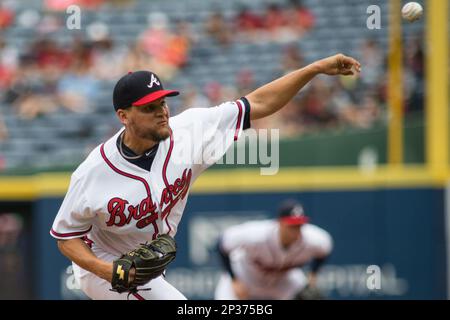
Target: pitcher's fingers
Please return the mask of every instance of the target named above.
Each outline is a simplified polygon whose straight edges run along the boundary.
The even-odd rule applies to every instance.
[[[361,65],[359,61],[351,57],[345,57],[345,61],[346,65],[347,63],[351,65],[355,68],[356,71],[360,72],[361,70]]]

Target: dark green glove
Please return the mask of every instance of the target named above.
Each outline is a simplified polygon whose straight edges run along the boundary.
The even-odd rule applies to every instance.
[[[136,249],[123,255],[118,259],[113,262],[112,290],[120,293],[130,291],[135,291],[137,287],[146,284],[151,280],[160,276],[171,262],[175,259],[177,249],[175,241],[171,236],[164,234],[159,236],[149,243],[142,244]],[[135,267],[135,274],[134,278],[130,280],[130,270]]]

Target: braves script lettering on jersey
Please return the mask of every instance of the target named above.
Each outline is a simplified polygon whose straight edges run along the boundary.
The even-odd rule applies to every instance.
[[[72,175],[69,189],[52,226],[51,235],[58,239],[69,239],[86,236],[89,240],[93,251],[99,258],[110,261],[135,248],[141,243],[154,239],[159,234],[175,235],[187,201],[190,187],[198,176],[213,163],[220,159],[229,147],[239,136],[245,127],[244,118],[250,107],[245,99],[232,102],[228,102],[212,108],[204,109],[190,109],[170,119],[169,123],[171,130],[170,138],[160,142],[149,172],[123,158],[118,149],[116,142],[123,129],[106,142],[93,150],[87,158]],[[97,299],[126,299],[127,295],[109,291],[111,284],[74,264],[74,276],[89,297]],[[143,286],[153,289],[133,294],[138,299],[184,299],[183,295],[160,277]],[[187,153],[182,139],[187,139],[198,146]],[[201,124],[202,130],[195,129],[197,124]],[[220,152],[208,152],[212,150],[220,150]]]
[[[279,224],[276,220],[266,220],[250,222],[231,227],[224,232],[221,239],[221,248],[229,254],[232,269],[236,278],[243,282],[249,291],[249,297],[253,299],[290,299],[297,292],[304,288],[307,284],[307,280],[302,270],[298,268],[308,263],[314,258],[327,256],[332,251],[332,239],[328,232],[312,224],[306,224],[301,227],[301,237],[287,248],[283,247],[280,241]],[[229,274],[223,274],[216,289],[215,298],[219,300],[237,299],[231,284],[231,278]]]

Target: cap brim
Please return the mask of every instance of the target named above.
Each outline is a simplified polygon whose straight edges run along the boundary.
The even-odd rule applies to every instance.
[[[288,216],[280,218],[280,221],[288,225],[301,225],[306,224],[309,220],[310,219],[306,216],[297,216],[299,217],[293,216]]]
[[[179,95],[179,91],[169,90],[159,90],[147,95],[133,103],[132,105],[135,106],[141,106],[147,104],[164,97],[169,96],[175,96]]]

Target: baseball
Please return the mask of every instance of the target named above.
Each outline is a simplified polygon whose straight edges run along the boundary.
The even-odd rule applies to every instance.
[[[402,9],[402,15],[404,19],[410,22],[416,21],[416,20],[420,19],[423,13],[423,8],[419,3],[415,2],[410,2],[406,4],[405,4]]]

